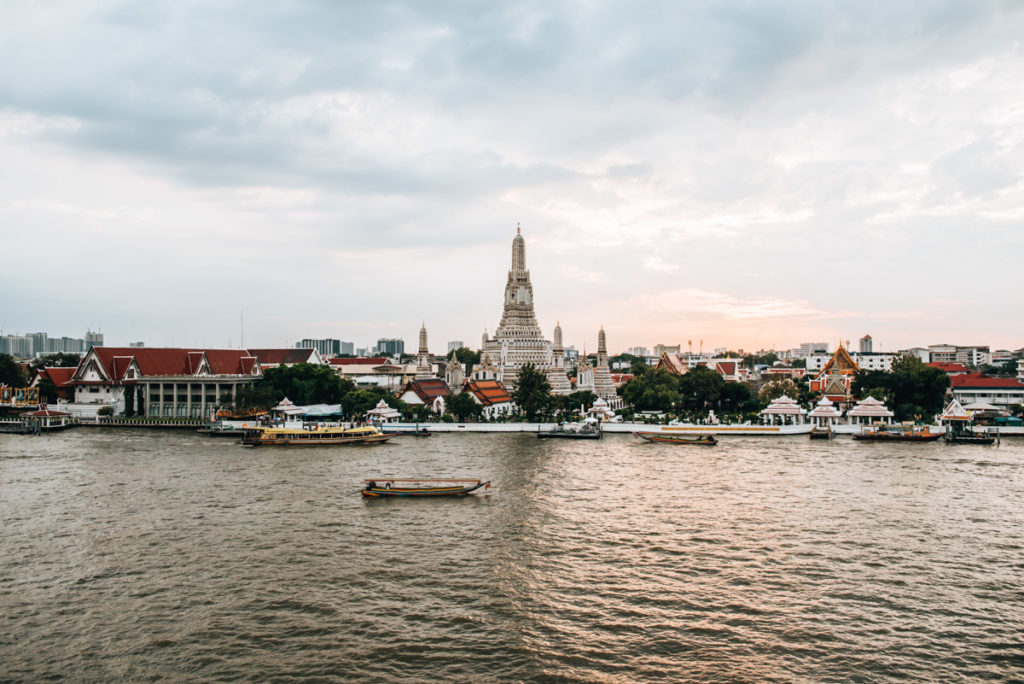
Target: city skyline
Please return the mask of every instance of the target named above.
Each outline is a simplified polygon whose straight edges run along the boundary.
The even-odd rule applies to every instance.
[[[635,7],[526,4],[482,8],[298,4],[282,9],[228,3],[211,6],[103,3],[11,6],[0,34],[0,59],[22,67],[0,78],[0,227],[11,261],[0,274],[3,333],[69,335],[102,329],[109,345],[241,347],[260,347],[290,346],[302,338],[337,338],[365,346],[384,336],[413,341],[425,321],[436,354],[455,338],[476,349],[482,333],[498,326],[510,243],[521,222],[541,329],[549,337],[560,320],[566,345],[593,352],[602,324],[612,352],[659,343],[754,350],[873,336],[877,350],[945,343],[1015,349],[1024,345],[1024,295],[1014,276],[1024,242],[1024,110],[1010,84],[1024,76],[1024,8],[996,2],[897,7],[880,2],[844,7],[782,1],[744,8],[708,2]]]

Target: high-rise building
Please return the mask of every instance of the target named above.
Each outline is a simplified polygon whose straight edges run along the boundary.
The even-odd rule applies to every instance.
[[[354,355],[354,343],[350,342],[346,342],[342,341],[340,344],[340,354],[345,355]]]
[[[397,357],[404,354],[404,340],[397,338],[379,338],[376,344],[375,353],[384,355],[390,357]]]
[[[862,353],[873,353],[873,341],[871,335],[866,335],[859,339],[859,351]]]
[[[525,260],[525,242],[518,225],[512,246],[512,260],[506,283],[502,318],[492,338],[484,340],[484,352],[498,367],[502,382],[508,386],[514,386],[520,369],[524,364],[531,363],[541,371],[550,365],[552,356],[551,343],[543,337],[535,316],[532,284]]]
[[[447,343],[447,350],[448,354],[455,350],[456,350],[465,346],[463,340],[452,340]]]
[[[295,349],[314,349],[323,357],[335,356],[341,353],[341,343],[339,340],[330,338],[318,339],[312,339],[306,338],[295,344]]]
[[[85,348],[85,352],[94,347],[100,347],[104,346],[104,337],[102,333],[98,332],[94,333],[89,330],[88,329],[84,338]]]

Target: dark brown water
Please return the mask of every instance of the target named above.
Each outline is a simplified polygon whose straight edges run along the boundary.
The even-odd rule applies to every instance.
[[[42,437],[0,436],[0,680],[138,681],[779,681],[1007,681],[1024,675],[1024,440],[993,447],[810,441],[805,438],[726,438],[713,450],[641,443],[613,434],[596,443],[537,439],[531,435],[438,435],[371,447],[252,449],[191,433],[80,430]],[[363,500],[357,493],[363,477],[483,477],[496,483],[487,496],[446,500]]]

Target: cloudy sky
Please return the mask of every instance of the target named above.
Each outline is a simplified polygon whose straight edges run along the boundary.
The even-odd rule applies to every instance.
[[[497,326],[516,222],[522,224],[540,324],[547,333],[560,318],[567,344],[593,349],[602,323],[612,351],[661,342],[751,349],[872,336],[883,350],[942,342],[1012,348],[1024,346],[1024,2],[881,2],[418,2],[20,2],[0,1],[0,230],[4,256],[0,279],[2,332],[77,336],[101,326],[108,344],[239,346],[242,312],[246,346],[287,346],[304,337],[334,337],[366,345],[381,337],[403,337],[411,347],[424,320],[435,352],[455,338],[477,346],[482,332]]]

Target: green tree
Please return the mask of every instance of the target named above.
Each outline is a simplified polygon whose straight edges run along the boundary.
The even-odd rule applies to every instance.
[[[720,407],[722,411],[729,413],[747,414],[758,411],[761,407],[760,403],[755,397],[751,389],[747,384],[740,382],[726,382],[721,392]]]
[[[726,383],[720,374],[701,365],[680,376],[679,387],[682,406],[689,411],[702,414],[713,408],[720,408],[719,402],[722,396]]]
[[[784,395],[794,399],[798,397],[800,391],[796,383],[792,379],[786,378],[767,382],[763,385],[758,394],[759,399],[766,405],[772,401]]]
[[[32,361],[31,365],[33,368],[54,367],[77,367],[81,359],[81,354],[63,353],[55,353],[48,355],[42,356]]]
[[[376,387],[371,388],[361,388],[349,392],[341,398],[340,403],[345,414],[349,419],[365,416],[368,411],[374,408],[381,399],[394,408],[401,410],[402,402],[390,396],[386,390]]]
[[[42,379],[36,384],[39,391],[40,401],[45,403],[56,404],[58,400],[58,390],[54,383],[48,379]]]
[[[929,366],[916,357],[908,355],[900,358],[894,362],[891,371],[859,371],[854,377],[851,390],[855,397],[863,398],[870,395],[891,403],[898,420],[905,420],[921,416],[929,416],[941,410],[949,384],[949,378],[942,370]]]
[[[516,388],[512,393],[512,398],[529,422],[536,421],[550,412],[552,404],[551,387],[545,375],[537,370],[533,364],[527,363],[520,369]]]
[[[480,353],[463,346],[456,349],[455,352],[456,357],[459,362],[465,364],[470,364],[473,366],[480,364]]]
[[[463,392],[452,397],[448,405],[449,410],[458,420],[463,421],[479,418],[483,412],[483,408],[474,398],[469,392]]]
[[[620,395],[626,404],[633,407],[637,411],[655,411],[668,412],[676,406],[680,398],[679,391],[678,377],[666,370],[648,367],[640,373],[636,375],[620,388]]]
[[[262,382],[274,390],[275,402],[287,397],[297,405],[322,404],[338,404],[346,394],[355,389],[354,383],[349,379],[340,377],[332,368],[323,365],[303,363],[290,366],[280,366],[266,370]]]
[[[14,359],[11,355],[5,354],[0,354],[0,385],[6,385],[12,387],[25,387],[28,381],[27,377],[21,366]]]

